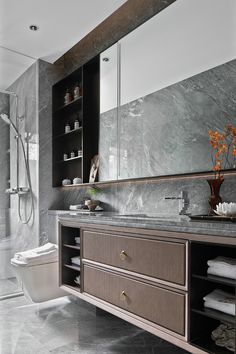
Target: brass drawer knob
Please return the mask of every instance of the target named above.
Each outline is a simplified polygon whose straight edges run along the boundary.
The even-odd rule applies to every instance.
[[[127,257],[127,254],[123,249],[120,253],[120,258],[123,262]]]
[[[120,297],[121,301],[125,301],[127,297],[127,296],[124,290],[123,290],[120,295]]]

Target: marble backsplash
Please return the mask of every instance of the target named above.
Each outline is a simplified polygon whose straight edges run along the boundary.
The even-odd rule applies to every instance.
[[[106,211],[112,211],[120,213],[150,213],[159,214],[178,215],[179,210],[178,205],[178,200],[165,200],[165,197],[170,196],[178,197],[182,191],[187,192],[189,202],[189,206],[187,212],[193,214],[204,214],[208,213],[209,209],[208,199],[210,194],[209,186],[205,178],[192,178],[190,179],[184,179],[154,180],[133,181],[115,184],[110,184],[99,187],[100,191],[97,197]],[[57,208],[57,204],[52,205],[52,209],[63,209],[68,209],[70,205],[79,203],[89,196],[88,189],[82,188],[83,189],[70,188],[70,191],[64,189],[62,192],[63,198],[63,203]],[[236,182],[236,176],[226,176],[221,188],[221,196],[224,202],[236,202],[236,190],[234,186]]]

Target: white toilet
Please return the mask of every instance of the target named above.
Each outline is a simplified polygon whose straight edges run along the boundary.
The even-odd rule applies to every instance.
[[[34,264],[23,264],[16,256],[11,259],[11,263],[14,267],[15,272],[18,280],[22,282],[23,286],[23,290],[26,297],[33,301],[37,303],[49,300],[68,295],[68,294],[59,288],[59,269],[58,260],[51,261],[40,255],[34,260]]]

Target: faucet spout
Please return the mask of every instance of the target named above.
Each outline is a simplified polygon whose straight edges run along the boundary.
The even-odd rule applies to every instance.
[[[165,197],[165,200],[178,200],[179,202],[179,215],[186,215],[188,214],[187,211],[189,204],[188,193],[185,191],[181,191],[179,196],[169,196]]]

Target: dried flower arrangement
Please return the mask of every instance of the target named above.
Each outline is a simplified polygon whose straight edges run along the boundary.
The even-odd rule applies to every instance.
[[[213,170],[215,173],[215,179],[222,179],[223,177],[222,170],[229,168],[235,168],[236,162],[236,128],[229,124],[225,126],[225,127],[222,133],[218,131],[209,130],[208,132],[210,140],[210,143],[212,147],[212,156]]]

